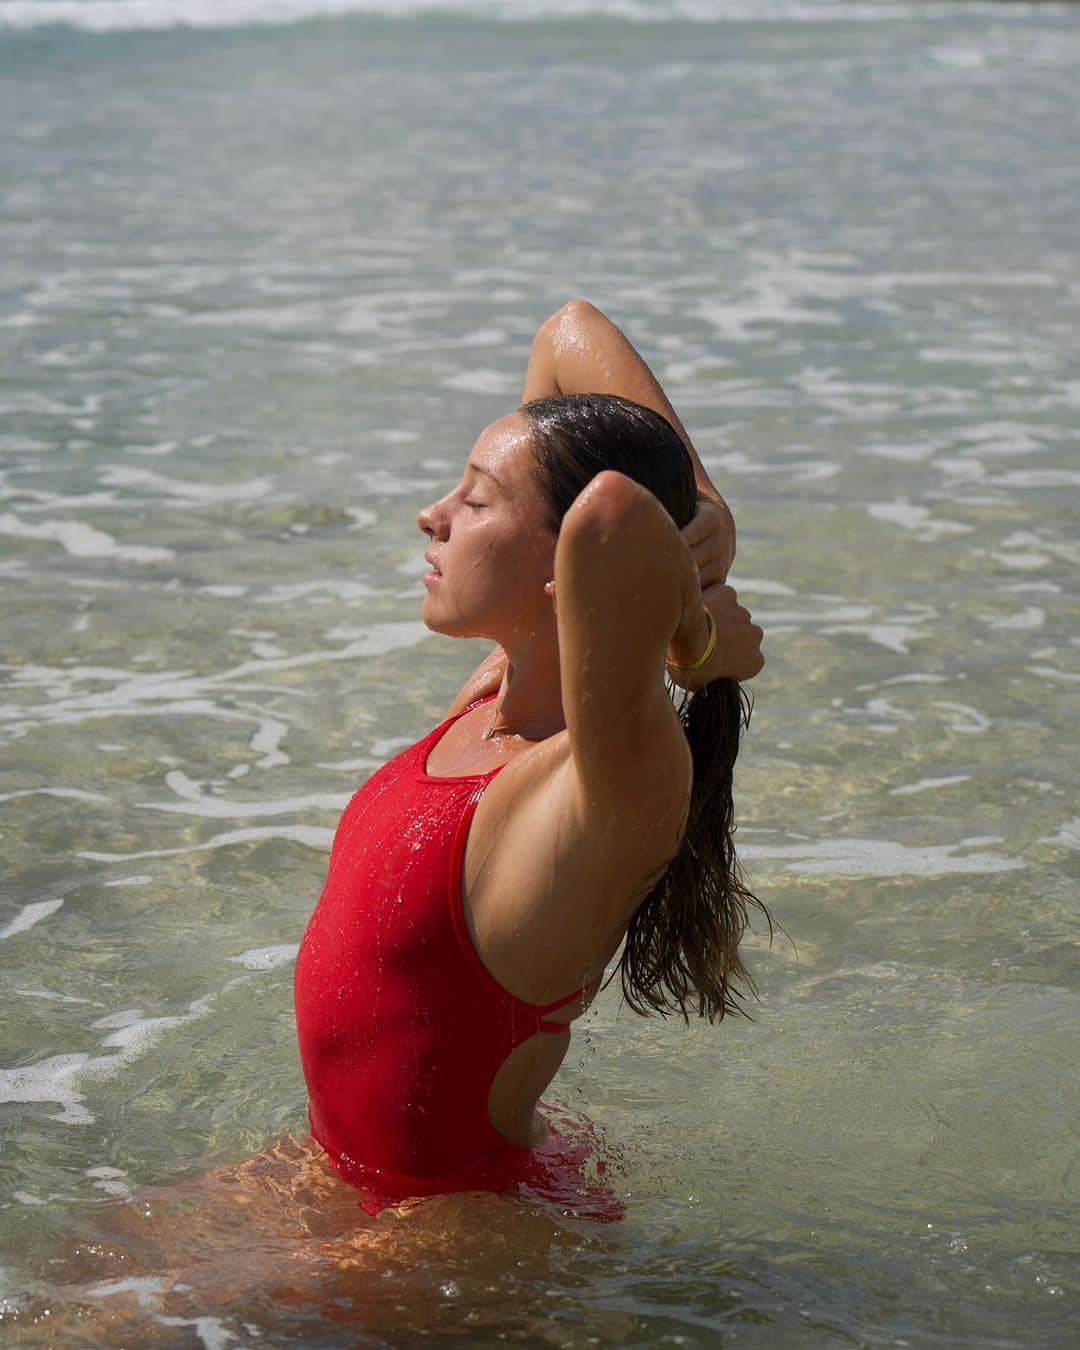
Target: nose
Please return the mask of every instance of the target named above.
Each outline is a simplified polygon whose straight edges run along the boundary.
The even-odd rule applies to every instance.
[[[434,536],[438,531],[440,523],[443,518],[443,514],[440,510],[441,500],[426,506],[419,511],[416,517],[416,522],[419,529],[426,534]]]

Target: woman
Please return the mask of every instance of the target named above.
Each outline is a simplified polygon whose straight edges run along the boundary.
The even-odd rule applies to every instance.
[[[636,1011],[696,1008],[711,1020],[737,1008],[736,978],[745,974],[736,948],[753,898],[741,885],[731,843],[731,778],[742,712],[737,684],[761,669],[760,632],[724,581],[734,553],[734,525],[666,397],[624,335],[590,304],[575,300],[541,326],[533,345],[521,408],[487,427],[475,444],[459,484],[416,517],[429,542],[422,618],[432,631],[455,637],[486,637],[498,643],[455,698],[443,723],[372,776],[347,806],[334,841],[326,887],[304,935],[295,969],[296,1012],[312,1133],[341,1177],[366,1193],[369,1213],[410,1195],[521,1184],[574,1155],[559,1129],[536,1108],[570,1046],[569,1023],[586,1009],[623,940],[623,991]],[[693,696],[680,721],[663,682],[664,669]]]
[[[148,1316],[172,1327],[214,1325],[205,1308],[308,1309],[348,1321],[359,1306],[374,1331],[391,1256],[405,1268],[439,1265],[451,1251],[491,1282],[531,1261],[538,1288],[559,1236],[489,1205],[459,1214],[449,1193],[424,1224],[357,1222],[357,1187],[369,1215],[405,1197],[468,1189],[531,1189],[599,1219],[619,1216],[610,1192],[584,1179],[592,1148],[536,1108],[569,1048],[569,1023],[586,1009],[621,942],[623,992],[636,1011],[696,1008],[711,1020],[735,1009],[746,904],[731,846],[731,780],[741,713],[737,684],[761,669],[760,633],[724,581],[734,553],[734,525],[662,391],[623,335],[592,306],[571,302],[539,328],[528,367],[523,407],[484,430],[456,487],[417,516],[430,542],[423,619],[438,634],[493,637],[498,645],[465,683],[441,725],[375,773],[348,804],[335,838],[326,886],[302,941],[295,972],[297,1024],[316,1144],[287,1137],[251,1158],[141,1194],[95,1218],[92,1240],[72,1245],[63,1273],[84,1288],[71,1314],[78,1338],[147,1340]],[[679,720],[663,683],[664,670],[693,695]],[[61,1310],[48,1305],[39,1317],[54,1344]]]

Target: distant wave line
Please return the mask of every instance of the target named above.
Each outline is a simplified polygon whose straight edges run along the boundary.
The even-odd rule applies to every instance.
[[[100,33],[185,27],[199,29],[257,26],[285,26],[319,19],[361,15],[391,20],[417,20],[436,16],[446,19],[460,18],[514,24],[595,19],[642,24],[685,22],[707,25],[747,22],[873,22],[922,18],[937,13],[1001,13],[1001,5],[947,0],[925,4],[864,0],[525,0],[223,0],[78,0],[0,0],[0,28],[29,30],[56,25]]]

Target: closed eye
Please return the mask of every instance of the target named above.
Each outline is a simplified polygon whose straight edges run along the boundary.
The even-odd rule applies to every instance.
[[[465,499],[464,502],[465,505],[470,507],[479,508],[483,507],[486,504],[475,502]]]

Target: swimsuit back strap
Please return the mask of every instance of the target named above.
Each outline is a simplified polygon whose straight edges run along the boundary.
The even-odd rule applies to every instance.
[[[555,1033],[569,1030],[570,1023],[544,1020],[544,1014],[550,1013],[575,1001],[580,999],[587,990],[599,984],[603,977],[600,976],[562,998],[536,1009],[539,1015],[537,1026],[539,1030]]]

